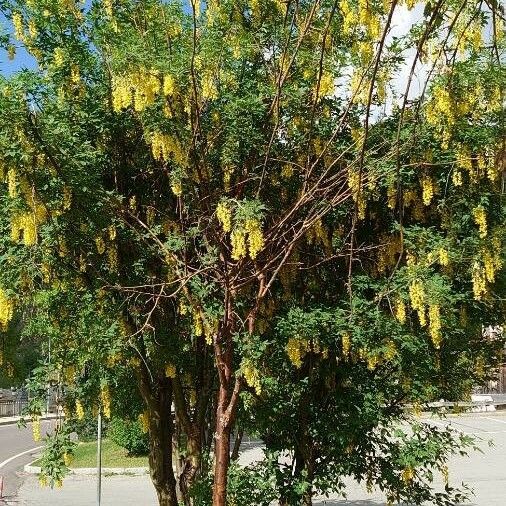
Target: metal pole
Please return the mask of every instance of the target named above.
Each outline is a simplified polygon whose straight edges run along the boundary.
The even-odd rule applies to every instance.
[[[101,455],[102,451],[102,419],[101,410],[99,407],[98,415],[98,419],[97,448],[97,506],[101,506],[101,483],[102,461]]]
[[[50,414],[49,413],[50,403],[51,388],[50,381],[48,381],[47,393],[46,406],[46,415]],[[51,362],[51,336],[49,336],[48,341],[48,367]]]

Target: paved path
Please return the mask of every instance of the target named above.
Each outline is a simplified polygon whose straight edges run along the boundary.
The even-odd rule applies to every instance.
[[[504,506],[506,502],[506,412],[501,412],[474,414],[452,417],[445,421],[436,418],[424,419],[436,425],[450,424],[459,430],[482,438],[480,445],[484,453],[474,452],[470,458],[454,458],[450,465],[450,484],[459,486],[463,480],[475,489],[475,496],[467,506]],[[96,482],[93,477],[76,476],[67,478],[62,489],[40,489],[35,476],[29,476],[20,488],[17,499],[9,504],[24,506],[87,506],[95,504]],[[103,484],[103,506],[156,506],[157,501],[149,476],[132,477],[124,476],[104,477]],[[316,498],[314,502],[315,506],[385,506],[385,500],[380,492],[369,494],[359,485],[349,480],[347,484],[347,501],[340,498]],[[245,445],[246,449],[241,456],[241,463],[251,462],[262,457],[261,447],[254,442]],[[493,447],[488,446],[489,439],[495,443]]]
[[[41,442],[37,443],[33,441],[31,423],[28,423],[27,428],[18,429],[17,424],[4,425],[0,425],[0,476],[3,476],[4,484],[4,488],[3,492],[4,500],[0,499],[0,505],[7,504],[12,500],[22,480],[22,473],[20,473],[24,465],[34,460],[33,454],[38,452],[29,453],[18,457],[9,462],[4,462],[12,457],[31,449],[41,446]],[[41,421],[41,431],[43,435],[50,430],[55,421]]]

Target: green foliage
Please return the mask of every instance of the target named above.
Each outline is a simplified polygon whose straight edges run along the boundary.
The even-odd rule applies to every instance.
[[[128,451],[128,454],[133,456],[146,455],[149,450],[149,442],[147,434],[143,432],[141,425],[137,420],[132,421],[119,418],[113,418],[109,425],[109,430],[108,434],[111,440]]]
[[[208,491],[209,465],[201,465],[213,442],[210,432],[238,422],[263,438],[269,451],[258,467],[231,470],[230,494],[240,503],[266,503],[273,497],[307,503],[314,490],[340,492],[343,475],[381,485],[391,497],[440,504],[459,498],[457,491],[433,492],[428,472],[466,442],[436,429],[414,427],[411,436],[391,435],[406,418],[403,408],[439,399],[467,399],[474,385],[486,382],[499,358],[503,336],[485,337],[481,329],[504,323],[505,254],[504,163],[504,40],[500,36],[501,9],[486,10],[476,2],[425,2],[423,13],[402,36],[387,37],[398,2],[233,0],[192,3],[191,11],[177,1],[131,0],[86,3],[1,0],[0,9],[15,28],[8,41],[2,32],[0,47],[23,45],[36,59],[39,66],[0,80],[0,343],[7,365],[19,366],[15,351],[19,332],[40,358],[30,373],[31,413],[41,412],[46,385],[56,382],[69,422],[101,410],[106,418],[135,420],[140,413],[154,439],[168,433],[173,417],[166,416],[174,402],[182,467]],[[422,61],[431,69],[422,89],[398,91],[399,76]],[[133,448],[138,443],[137,422],[126,421],[117,429]],[[46,461],[45,474],[58,482],[64,467]],[[483,25],[494,15],[492,40],[484,40]],[[275,460],[283,452],[292,454],[293,469]],[[61,453],[54,445],[51,455],[57,463]]]

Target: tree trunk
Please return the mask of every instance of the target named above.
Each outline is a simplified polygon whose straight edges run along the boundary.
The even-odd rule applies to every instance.
[[[176,491],[176,481],[173,466],[173,454],[172,449],[174,429],[174,423],[171,411],[173,393],[171,379],[164,377],[151,381],[149,373],[145,367],[141,366],[139,377],[140,381],[139,388],[147,409],[149,441],[149,459],[150,475],[158,497],[159,506],[178,506]]]
[[[178,506],[176,491],[176,482],[173,467],[172,441],[174,430],[174,424],[171,412],[172,400],[172,388],[171,381],[167,378],[162,378],[159,383],[158,394],[156,400],[148,407],[149,425],[150,447],[149,460],[151,477],[158,496],[159,506]]]
[[[233,448],[231,456],[231,461],[235,461],[239,458],[240,450],[244,434],[244,431],[241,427],[237,432],[235,439]]]
[[[179,485],[182,495],[183,502],[185,506],[192,506],[193,502],[190,496],[191,487],[196,479],[201,468],[202,458],[202,448],[200,435],[196,433],[187,435],[187,441],[186,456],[183,461],[183,466],[182,471],[179,477]],[[198,428],[194,431],[198,433]]]
[[[228,390],[225,385],[221,384],[219,391],[216,422],[215,443],[215,466],[213,492],[213,506],[226,506],[227,477],[230,460],[230,446],[231,424],[229,418],[225,413],[228,403]]]

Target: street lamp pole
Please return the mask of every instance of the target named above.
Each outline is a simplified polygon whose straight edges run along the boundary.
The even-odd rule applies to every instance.
[[[102,418],[101,409],[100,406],[98,412],[97,429],[98,427],[97,434],[97,506],[101,506],[101,488],[102,466]]]

